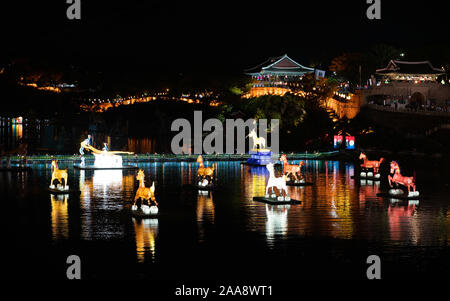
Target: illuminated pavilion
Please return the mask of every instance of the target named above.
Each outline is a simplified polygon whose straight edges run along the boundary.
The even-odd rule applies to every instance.
[[[450,86],[442,79],[441,83],[438,79],[446,73],[443,69],[436,68],[428,61],[420,61],[414,62],[391,60],[385,68],[377,69],[376,73],[378,80],[373,79],[369,89],[364,91],[365,102],[386,103],[396,105],[398,109],[404,109],[408,105],[413,105],[414,107],[431,105],[443,108],[450,105]]]
[[[251,69],[244,70],[246,74],[252,76],[253,84],[251,90],[245,97],[256,97],[269,94],[278,95],[283,95],[298,86],[298,81],[306,74],[315,72],[315,68],[306,67],[298,63],[285,54],[280,57],[270,58],[261,64]]]
[[[420,82],[430,82],[437,81],[438,76],[442,75],[445,73],[443,69],[434,68],[429,61],[412,62],[393,60],[391,60],[385,68],[379,69],[376,70],[376,74],[382,77],[384,82],[397,81],[414,81],[415,83]]]

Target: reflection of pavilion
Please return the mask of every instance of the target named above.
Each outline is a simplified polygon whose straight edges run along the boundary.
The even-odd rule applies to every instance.
[[[137,219],[133,218],[134,228],[135,226],[136,246],[136,251],[138,262],[145,262],[145,254],[150,254],[153,262],[155,258],[155,244],[156,238],[158,234],[158,219]]]
[[[52,238],[57,240],[60,239],[69,239],[68,222],[68,203],[69,195],[65,194],[60,194],[56,195],[50,194],[51,208],[51,218]]]

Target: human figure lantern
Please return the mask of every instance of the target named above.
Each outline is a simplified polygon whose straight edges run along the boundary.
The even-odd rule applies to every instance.
[[[200,165],[197,171],[197,176],[198,186],[203,187],[210,186],[212,183],[214,176],[215,165],[213,162],[212,167],[205,167],[202,156],[200,155],[199,155],[196,161],[196,162],[200,164]]]
[[[400,168],[397,162],[393,161],[390,164],[390,173],[394,175],[388,175],[388,179],[390,187],[393,187],[393,183],[402,185],[408,188],[408,197],[412,197],[419,196],[419,191],[416,191],[416,187],[414,177],[410,177],[402,176],[400,170]],[[395,195],[401,195],[404,193],[403,190],[399,189],[390,189],[388,194]],[[412,189],[414,191],[411,191],[411,187]]]
[[[52,160],[51,166],[52,168],[52,175],[51,182],[49,188],[53,190],[53,189],[57,189],[61,191],[68,191],[69,187],[67,183],[68,179],[68,176],[67,169],[63,170],[59,169],[57,164],[57,160]],[[54,181],[56,180],[58,180],[60,184],[58,184],[55,188]]]
[[[275,177],[274,166],[271,162],[265,166],[269,172],[269,178],[268,182],[266,186],[265,197],[268,198],[275,198],[280,201],[289,201],[290,199],[287,188],[286,183],[286,174],[281,177]],[[277,197],[274,190],[275,186],[277,188],[279,192],[280,193]],[[269,189],[271,189],[271,193],[269,196]],[[284,191],[284,196],[283,198],[282,191]]]
[[[366,155],[362,152],[359,157],[360,161],[362,158],[363,162],[364,163],[360,165],[362,170],[360,174],[361,179],[362,178],[373,178],[380,179],[379,168],[381,164],[384,160],[384,158],[380,158],[380,160],[368,160]],[[369,169],[373,169],[373,172],[370,172]]]
[[[95,161],[93,167],[96,168],[102,168],[106,169],[111,168],[118,168],[133,167],[131,166],[123,166],[122,157],[116,154],[133,154],[133,152],[117,151],[109,151],[105,142],[104,145],[103,150],[95,149],[91,144],[91,135],[88,135],[88,138],[84,140],[80,143],[80,149],[79,151],[81,155],[81,162],[80,166],[84,168],[85,164],[84,151],[87,150],[91,151],[95,158]]]
[[[139,187],[136,193],[132,207],[132,212],[138,215],[153,215],[158,213],[158,204],[156,200],[154,192],[155,192],[155,183],[153,182],[151,187],[145,187],[145,175],[143,170],[139,170],[136,178],[139,182]]]
[[[283,155],[281,155],[280,159],[283,163],[283,174],[288,178],[293,179],[290,177],[293,177],[294,183],[304,183],[305,181],[304,177],[301,172],[301,168],[305,165],[305,161],[300,161],[299,165],[292,164],[288,164],[287,157],[284,153]]]

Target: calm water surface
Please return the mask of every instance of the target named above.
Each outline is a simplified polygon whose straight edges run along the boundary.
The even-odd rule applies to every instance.
[[[8,211],[2,212],[13,242],[14,259],[20,261],[31,253],[45,265],[50,264],[49,273],[62,268],[61,261],[70,254],[79,254],[88,261],[87,277],[97,278],[120,277],[126,278],[147,277],[158,279],[203,278],[209,275],[220,278],[242,277],[277,278],[306,278],[339,277],[338,269],[345,269],[346,277],[357,278],[364,276],[365,258],[375,252],[389,263],[386,272],[393,276],[399,273],[433,274],[448,267],[448,252],[450,228],[450,209],[448,199],[448,179],[430,179],[425,171],[416,173],[419,189],[424,198],[416,201],[403,201],[377,197],[377,193],[387,189],[385,181],[377,182],[355,180],[351,178],[355,171],[353,163],[334,161],[306,161],[305,173],[308,181],[314,182],[314,186],[288,187],[291,198],[303,201],[301,205],[272,206],[252,201],[253,196],[263,196],[269,173],[262,167],[250,167],[237,162],[215,162],[220,191],[200,192],[189,187],[194,181],[198,164],[185,162],[138,164],[146,172],[146,187],[155,182],[161,217],[152,219],[134,219],[130,213],[131,201],[137,188],[136,171],[108,170],[83,171],[75,170],[68,164],[60,163],[60,168],[69,168],[69,186],[81,188],[81,196],[52,196],[45,191],[51,176],[49,165],[34,165],[32,173],[0,173],[0,188],[8,203]],[[278,273],[279,269],[288,266],[295,267],[295,273]],[[117,268],[111,268],[112,261]]]

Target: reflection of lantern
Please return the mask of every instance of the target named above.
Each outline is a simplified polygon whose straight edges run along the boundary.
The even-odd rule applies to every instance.
[[[340,147],[343,141],[343,136],[339,135],[335,135],[334,138],[334,148],[336,149]]]
[[[346,149],[355,149],[355,137],[353,136],[346,136]]]

